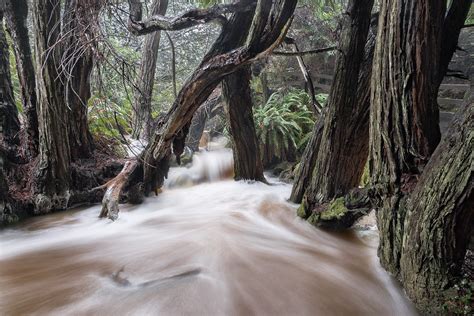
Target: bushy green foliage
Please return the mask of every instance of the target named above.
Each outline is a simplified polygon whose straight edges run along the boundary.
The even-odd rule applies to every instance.
[[[93,135],[112,137],[121,140],[120,130],[126,134],[131,132],[129,123],[132,111],[130,101],[127,99],[122,99],[121,102],[113,102],[111,98],[105,98],[99,95],[94,95],[89,100],[89,115],[88,113],[89,121],[89,126],[90,130]]]
[[[306,92],[297,89],[293,89],[284,94],[279,92],[272,94],[266,104],[260,107],[254,108],[254,116],[257,134],[261,143],[263,154],[272,156],[278,160],[284,160],[288,153],[295,150],[301,152],[305,147],[309,139],[314,122],[313,113],[307,109],[311,101],[309,96]]]

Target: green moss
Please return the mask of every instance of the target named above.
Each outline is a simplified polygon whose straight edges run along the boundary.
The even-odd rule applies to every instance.
[[[299,207],[298,206],[297,212],[297,216],[298,216],[304,219],[308,217],[307,214],[306,209],[306,205],[303,201]]]
[[[360,184],[361,187],[365,187],[369,184],[370,178],[368,163],[368,161],[365,165],[361,179]]]
[[[345,206],[345,201],[343,197],[341,197],[334,200],[329,204],[327,209],[325,211],[321,212],[321,219],[324,220],[340,219],[347,211],[347,209]]]
[[[320,220],[320,214],[316,213],[313,213],[308,217],[307,222],[312,225],[317,226],[317,225]]]

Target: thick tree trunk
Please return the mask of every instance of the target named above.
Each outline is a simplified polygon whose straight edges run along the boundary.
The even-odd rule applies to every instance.
[[[69,132],[67,108],[63,101],[64,90],[58,79],[57,67],[59,60],[59,48],[57,44],[60,30],[58,26],[60,21],[60,0],[33,0],[33,11],[35,38],[35,53],[37,68],[36,87],[39,109],[39,129],[40,135],[39,158],[36,193],[36,213],[47,212],[52,209],[64,209],[67,205],[69,195],[70,173],[70,165]]]
[[[28,5],[26,0],[15,0],[15,4],[10,0],[8,3],[8,8],[6,15],[7,28],[12,40],[15,53],[17,71],[21,89],[23,109],[23,113],[25,117],[26,141],[27,151],[31,158],[37,155],[38,151],[39,136],[38,125],[37,104],[35,86],[35,72],[33,64],[32,53],[30,45],[27,25],[28,13]]]
[[[234,179],[238,180],[245,179],[261,181],[265,181],[263,173],[263,167],[259,149],[259,145],[256,133],[252,108],[252,101],[250,87],[251,71],[249,65],[226,77],[223,81],[222,85],[225,98],[225,108],[229,123],[232,143],[234,162]]]
[[[90,79],[93,68],[93,50],[95,49],[94,30],[95,26],[93,21],[97,20],[100,7],[99,1],[81,2],[77,0],[68,0],[65,4],[64,14],[62,20],[62,68],[65,85],[65,95],[64,99],[67,105],[69,118],[69,140],[72,160],[91,157],[94,149],[93,140],[88,127],[88,101],[91,95]]]
[[[138,75],[134,97],[133,118],[133,132],[132,137],[137,139],[142,138],[148,139],[150,136],[150,131],[152,120],[152,115],[151,102],[153,91],[158,53],[161,35],[161,31],[158,31],[145,36],[142,59]],[[155,0],[152,6],[152,15],[165,15],[168,5],[168,0]]]
[[[379,257],[383,266],[393,274],[398,274],[405,208],[404,196],[413,189],[413,184],[439,142],[440,132],[438,124],[439,118],[437,103],[437,84],[440,60],[441,32],[445,9],[445,0],[424,1],[410,0],[396,1],[382,0],[380,7],[380,14],[371,88],[370,158],[369,165],[375,205],[378,209],[377,218],[380,234]]]
[[[233,147],[234,167],[234,179],[239,180],[244,179],[264,181],[263,168],[253,116],[253,106],[250,87],[251,71],[250,66],[246,66],[227,76],[222,82],[222,90],[225,101],[225,108],[229,123]],[[253,16],[247,12],[243,13],[237,13],[233,15],[229,22],[230,27],[224,31],[228,32],[228,36],[222,46],[224,50],[229,51],[243,45],[250,29]],[[251,0],[245,0],[244,4],[251,3]]]
[[[443,295],[444,290],[454,285],[454,281],[460,277],[460,271],[474,226],[474,196],[473,192],[474,184],[473,168],[474,164],[474,87],[472,87],[470,99],[453,124],[433,154],[413,192],[408,199],[406,205],[406,212],[405,231],[400,265],[402,282],[408,295],[425,314],[442,313],[441,307],[444,302]]]
[[[6,37],[5,31],[3,27],[3,16],[4,12],[2,7],[0,5],[0,146],[2,142],[8,147],[19,145],[19,139],[20,123],[18,117],[18,111],[15,104],[12,84],[11,79],[9,57],[9,48]]]
[[[304,154],[291,196],[292,201],[297,202],[301,201],[305,190],[304,206],[306,215],[310,214],[317,204],[323,204],[336,197],[347,193],[358,186],[368,154],[368,131],[370,84],[372,58],[375,44],[375,26],[371,30],[369,36],[370,17],[373,1],[351,1],[348,5],[348,11],[343,20],[343,31],[341,37],[334,81],[323,117],[315,126],[312,138]]]

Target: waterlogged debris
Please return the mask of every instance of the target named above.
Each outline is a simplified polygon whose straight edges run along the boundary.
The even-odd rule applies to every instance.
[[[133,284],[125,277],[121,275],[124,271],[124,266],[120,270],[113,274],[111,276],[112,281],[121,287],[128,287],[141,288],[157,286],[162,285],[168,283],[172,281],[176,281],[180,280],[200,274],[202,270],[201,268],[196,268],[182,273],[176,274],[171,276],[135,284]]]

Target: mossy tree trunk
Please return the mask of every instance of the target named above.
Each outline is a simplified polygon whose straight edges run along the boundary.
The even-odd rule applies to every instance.
[[[69,196],[70,174],[70,164],[69,129],[67,108],[64,103],[64,88],[59,81],[57,68],[60,58],[59,45],[55,45],[60,37],[60,0],[33,0],[33,11],[35,42],[35,53],[37,69],[36,79],[39,115],[39,159],[37,175],[36,198],[36,212],[46,212],[52,209],[62,209],[66,208]]]
[[[6,35],[3,25],[3,17],[5,8],[0,5],[0,145],[4,145],[8,148],[20,145],[19,144],[19,140],[20,124],[18,116],[18,110],[17,110],[14,98],[13,89],[10,72],[9,53],[9,47],[7,42]]]
[[[427,161],[438,144],[440,137],[438,108],[436,100],[438,91],[436,83],[439,69],[442,26],[445,9],[445,2],[441,0],[425,1],[410,0],[396,1],[383,0],[380,5],[380,13],[372,79],[370,138],[370,153],[369,166],[371,177],[370,185],[373,190],[374,203],[377,208],[377,218],[380,234],[379,257],[383,266],[391,273],[398,274],[405,209],[405,198],[412,188]]]
[[[406,218],[404,226],[405,230],[400,265],[402,283],[408,295],[417,305],[420,309],[429,314],[443,312],[440,308],[444,300],[443,291],[452,286],[459,276],[469,242],[474,226],[474,196],[473,192],[474,184],[474,87],[471,87],[471,94],[469,99],[454,121],[452,125],[433,154],[414,190],[410,195],[406,203]]]
[[[31,158],[36,156],[38,152],[39,135],[38,126],[37,101],[35,87],[36,87],[34,66],[27,25],[28,17],[28,4],[26,0],[15,0],[14,6],[11,0],[7,0],[7,9],[5,13],[7,29],[11,37],[15,54],[17,72],[20,84],[23,109],[23,115],[25,116],[26,144],[27,153]]]
[[[372,57],[375,43],[375,26],[369,34],[370,18],[373,1],[349,1],[347,11],[342,20],[342,31],[336,65],[336,70],[327,105],[320,119],[315,125],[312,137],[305,151],[290,199],[295,202],[300,202],[306,192],[304,201],[306,211],[308,215],[316,205],[324,203],[335,197],[347,194],[349,190],[358,186],[368,154],[368,136],[369,98]]]
[[[156,66],[161,35],[161,31],[159,31],[146,35],[144,41],[142,58],[136,83],[136,88],[134,94],[134,103],[132,115],[133,121],[133,130],[132,137],[137,139],[141,138],[148,139],[150,136],[150,129],[152,125],[152,111],[151,104],[155,78]],[[152,5],[151,12],[152,15],[165,15],[168,5],[168,0],[155,0]]]

